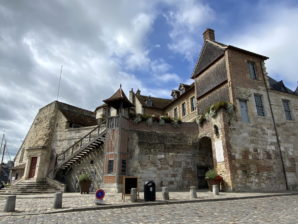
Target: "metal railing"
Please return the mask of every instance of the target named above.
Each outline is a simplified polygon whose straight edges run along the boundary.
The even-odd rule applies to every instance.
[[[92,130],[84,136],[79,140],[69,147],[64,151],[61,153],[57,155],[57,162],[56,166],[58,166],[62,163],[67,159],[71,157],[73,154],[92,141],[107,129],[105,125],[100,125],[98,126],[97,126]]]

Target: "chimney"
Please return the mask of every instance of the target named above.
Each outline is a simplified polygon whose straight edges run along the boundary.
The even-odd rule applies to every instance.
[[[134,104],[134,94],[135,96],[133,89],[134,88],[132,88],[129,93],[129,99],[132,104]]]
[[[215,33],[213,29],[207,28],[205,32],[203,34],[204,41],[208,40],[213,41],[215,41]]]

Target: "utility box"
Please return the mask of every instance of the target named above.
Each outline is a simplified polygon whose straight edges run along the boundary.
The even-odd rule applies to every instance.
[[[145,181],[144,188],[144,200],[147,201],[155,201],[156,199],[156,186],[154,182],[152,181],[147,181],[146,183]]]

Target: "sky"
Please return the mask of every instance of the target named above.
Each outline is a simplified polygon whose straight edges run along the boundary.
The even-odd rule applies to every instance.
[[[292,0],[207,0],[83,0],[20,1],[14,0],[0,0],[0,135],[5,133],[9,154],[13,158],[26,135],[39,109],[57,99],[58,87],[61,66],[63,64],[59,101],[93,111],[98,106],[102,104],[102,100],[112,95],[121,85],[127,94],[131,87],[135,90],[140,89],[142,94],[160,97],[170,98],[171,90],[177,88],[180,83],[192,83],[191,76],[203,44],[202,33],[208,28],[214,29],[217,41],[249,50],[270,57],[266,62],[267,72],[278,81],[282,79],[289,88],[293,90],[297,87],[298,76],[296,66],[298,58],[298,45],[296,39],[298,35],[298,0]]]

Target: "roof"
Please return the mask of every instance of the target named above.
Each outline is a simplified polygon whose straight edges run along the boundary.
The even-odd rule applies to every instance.
[[[100,105],[101,106],[96,107],[95,111],[96,111],[101,108],[104,108],[108,106],[105,102],[104,104]]]
[[[186,89],[185,92],[178,96],[176,99],[172,100],[171,101],[167,106],[167,107],[171,105],[178,100],[183,96],[193,89],[194,89],[194,81],[190,86],[189,84],[189,88]]]
[[[226,45],[215,41],[207,40],[206,40],[200,54],[199,58],[191,78],[195,78],[204,71],[211,65],[220,58],[224,56],[225,51],[228,49],[232,49],[238,51],[255,56],[263,58],[264,60],[268,59],[268,57],[258,54],[230,45]]]
[[[298,95],[298,86],[297,89],[296,88],[295,92],[291,90],[285,86],[282,80],[278,81],[277,81],[269,76],[268,75],[269,84],[271,89],[281,92],[292,94]]]
[[[196,66],[192,76],[192,78],[195,78],[196,77],[212,64],[215,61],[219,58],[223,56],[225,51],[225,48],[216,44],[215,44],[211,41],[205,41],[205,42],[200,54],[199,59]]]
[[[148,96],[147,96],[136,94],[136,96],[144,108],[145,107],[159,109],[164,109],[168,104],[172,102],[172,100],[170,99],[159,98]],[[146,101],[149,99],[151,99],[152,103],[152,106],[148,106],[146,103]]]
[[[58,103],[58,107],[61,112],[69,122],[83,126],[92,126],[97,124],[96,118],[94,112],[90,111],[80,108],[74,106],[59,102],[56,103]]]
[[[122,106],[125,108],[129,107],[133,107],[134,105],[128,100],[120,85],[120,88],[109,98],[103,101],[108,105],[111,106],[117,109],[118,107],[119,109],[121,105]]]

